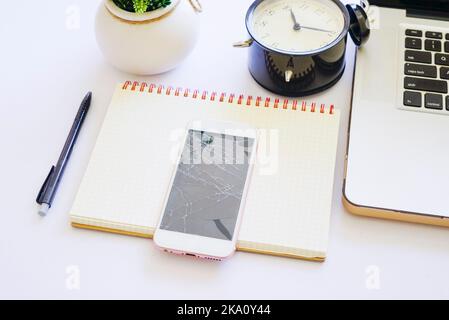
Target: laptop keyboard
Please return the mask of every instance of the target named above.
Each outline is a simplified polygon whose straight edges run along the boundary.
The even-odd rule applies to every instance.
[[[417,111],[432,112],[440,113],[449,115],[449,28],[446,32],[435,30],[427,30],[423,28],[410,27],[401,30],[403,42],[402,45],[404,49],[404,65],[403,74],[401,78],[403,80],[402,95],[402,102],[403,108]]]

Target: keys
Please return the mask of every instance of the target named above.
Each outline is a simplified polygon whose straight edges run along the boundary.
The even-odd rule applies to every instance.
[[[425,94],[425,108],[435,110],[443,110],[443,96],[438,94],[434,94],[428,93],[429,94]]]
[[[437,67],[435,66],[424,65],[416,64],[406,63],[404,69],[404,73],[407,75],[417,76],[433,78],[437,78]]]
[[[426,32],[426,36],[427,38],[438,39],[443,39],[443,34],[439,32],[432,32],[428,31],[430,32]]]
[[[449,55],[445,54],[435,54],[435,64],[440,65],[442,65],[449,66]]]
[[[430,52],[416,51],[410,50],[406,50],[405,53],[405,60],[408,61],[412,62],[425,63],[430,64],[432,61],[432,55]]]
[[[445,33],[433,31],[423,31],[415,29],[407,29],[405,32],[405,49],[404,80],[403,105],[412,109],[431,110],[445,113],[449,111],[449,33]]]
[[[440,70],[440,78],[443,79],[449,80],[449,68],[445,67],[441,67]]]
[[[420,39],[407,37],[405,40],[405,47],[410,49],[414,49],[421,50],[422,48],[422,40]]]
[[[419,92],[405,91],[404,94],[404,102],[403,102],[405,106],[416,107],[420,108],[421,106],[422,108],[422,94]]]
[[[427,39],[426,41],[425,39],[425,50],[429,51],[440,52],[442,48],[442,44],[441,41],[435,40],[431,40]]]
[[[405,33],[407,35],[405,36],[421,37],[422,37],[423,33],[422,31],[418,30],[407,29]]]
[[[409,89],[413,90],[426,91],[440,93],[448,93],[448,85],[447,81],[433,80],[420,78],[406,77],[404,79],[404,89]]]

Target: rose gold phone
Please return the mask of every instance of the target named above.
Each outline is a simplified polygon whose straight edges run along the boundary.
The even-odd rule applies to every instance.
[[[257,139],[257,130],[244,125],[207,121],[207,122],[191,122],[187,128],[181,153],[178,159],[160,220],[154,238],[156,245],[167,252],[215,260],[223,260],[235,252],[239,226],[242,218],[248,186],[256,153]]]

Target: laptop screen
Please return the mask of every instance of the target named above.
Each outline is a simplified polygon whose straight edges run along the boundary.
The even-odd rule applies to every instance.
[[[436,11],[445,11],[448,16],[449,14],[449,0],[369,0],[370,4],[375,5],[394,8],[411,9],[415,10]]]

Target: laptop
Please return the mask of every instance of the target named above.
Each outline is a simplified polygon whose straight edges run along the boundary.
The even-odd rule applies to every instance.
[[[357,52],[349,133],[343,203],[350,212],[360,215],[444,226],[449,226],[449,16],[449,0],[371,0],[369,11],[372,28],[369,42]]]

